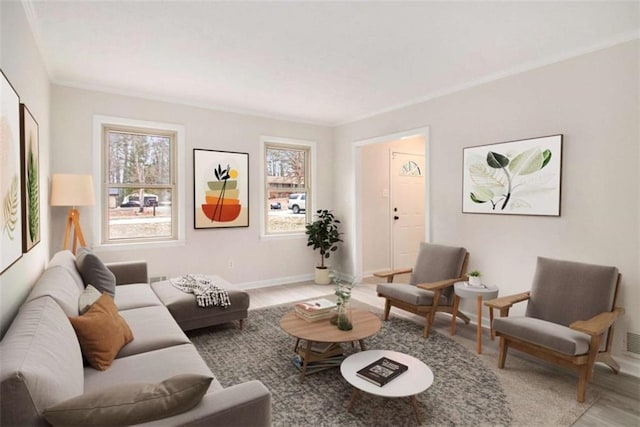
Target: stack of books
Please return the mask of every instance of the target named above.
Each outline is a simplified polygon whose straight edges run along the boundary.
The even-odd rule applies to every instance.
[[[294,311],[297,316],[309,322],[313,322],[327,319],[333,316],[337,306],[335,302],[330,301],[326,299],[318,299],[299,303],[294,306]]]
[[[344,355],[338,355],[320,360],[307,363],[307,368],[305,374],[310,374],[335,367],[339,367],[344,359]],[[300,370],[302,370],[303,362],[304,360],[302,356],[298,354],[293,356],[292,363]]]

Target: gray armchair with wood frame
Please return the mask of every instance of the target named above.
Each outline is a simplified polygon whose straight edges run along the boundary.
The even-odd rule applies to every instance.
[[[617,317],[624,313],[624,308],[615,307],[621,275],[616,267],[603,266],[539,257],[531,290],[520,294],[502,297],[484,302],[488,307],[500,310],[500,317],[493,320],[493,331],[500,337],[498,367],[503,370],[508,348],[514,348],[550,362],[576,370],[578,374],[577,402],[584,402],[588,382],[592,379],[595,362],[603,362],[617,374],[620,367],[611,355],[611,344],[613,336],[613,325]],[[524,316],[509,316],[509,310],[516,302],[528,301]]]
[[[443,312],[452,313],[453,303],[453,284],[458,281],[467,280],[466,271],[468,260],[468,253],[465,248],[432,244],[421,242],[415,267],[375,273],[374,276],[387,279],[387,283],[377,285],[377,296],[385,298],[384,320],[388,320],[391,307],[396,307],[424,317],[425,321],[423,336],[427,338],[436,312]],[[393,283],[395,275],[411,273],[410,283]],[[458,316],[468,324],[470,319],[459,312]]]

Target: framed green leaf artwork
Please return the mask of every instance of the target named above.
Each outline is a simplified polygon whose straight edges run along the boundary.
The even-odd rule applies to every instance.
[[[249,227],[249,154],[245,153],[200,149],[194,149],[194,229],[216,228]]]
[[[39,129],[38,124],[26,106],[27,105],[21,104],[20,111],[21,133],[20,131],[21,149],[22,183],[22,221],[23,253],[27,252],[40,242],[40,188],[39,179],[40,175],[39,164]]]
[[[0,274],[8,268],[22,256],[22,221],[20,188],[21,190],[20,157],[19,97],[14,89],[4,74],[0,71],[0,191]]]
[[[562,148],[563,134],[521,140],[463,148],[463,198],[462,209],[463,213],[560,216]]]

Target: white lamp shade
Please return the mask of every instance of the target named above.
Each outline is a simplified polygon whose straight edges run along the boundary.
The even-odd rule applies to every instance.
[[[90,206],[95,204],[94,197],[92,175],[66,174],[55,174],[52,176],[51,195],[51,206]]]

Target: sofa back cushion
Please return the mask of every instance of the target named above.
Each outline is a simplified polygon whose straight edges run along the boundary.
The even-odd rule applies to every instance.
[[[48,268],[59,265],[63,267],[67,270],[80,291],[82,291],[85,287],[83,280],[76,266],[75,257],[71,251],[67,250],[63,250],[58,252],[53,256],[48,265]]]
[[[53,298],[62,309],[67,316],[78,316],[78,301],[81,293],[67,269],[62,266],[58,265],[46,269],[37,281],[25,302],[29,302],[39,298],[47,296]]]
[[[0,345],[0,396],[0,424],[4,426],[21,425],[39,425],[44,423],[40,415],[42,411],[52,405],[83,393],[84,376],[82,356],[76,335],[66,315],[57,303],[50,297],[45,296],[25,303],[12,323]]]

